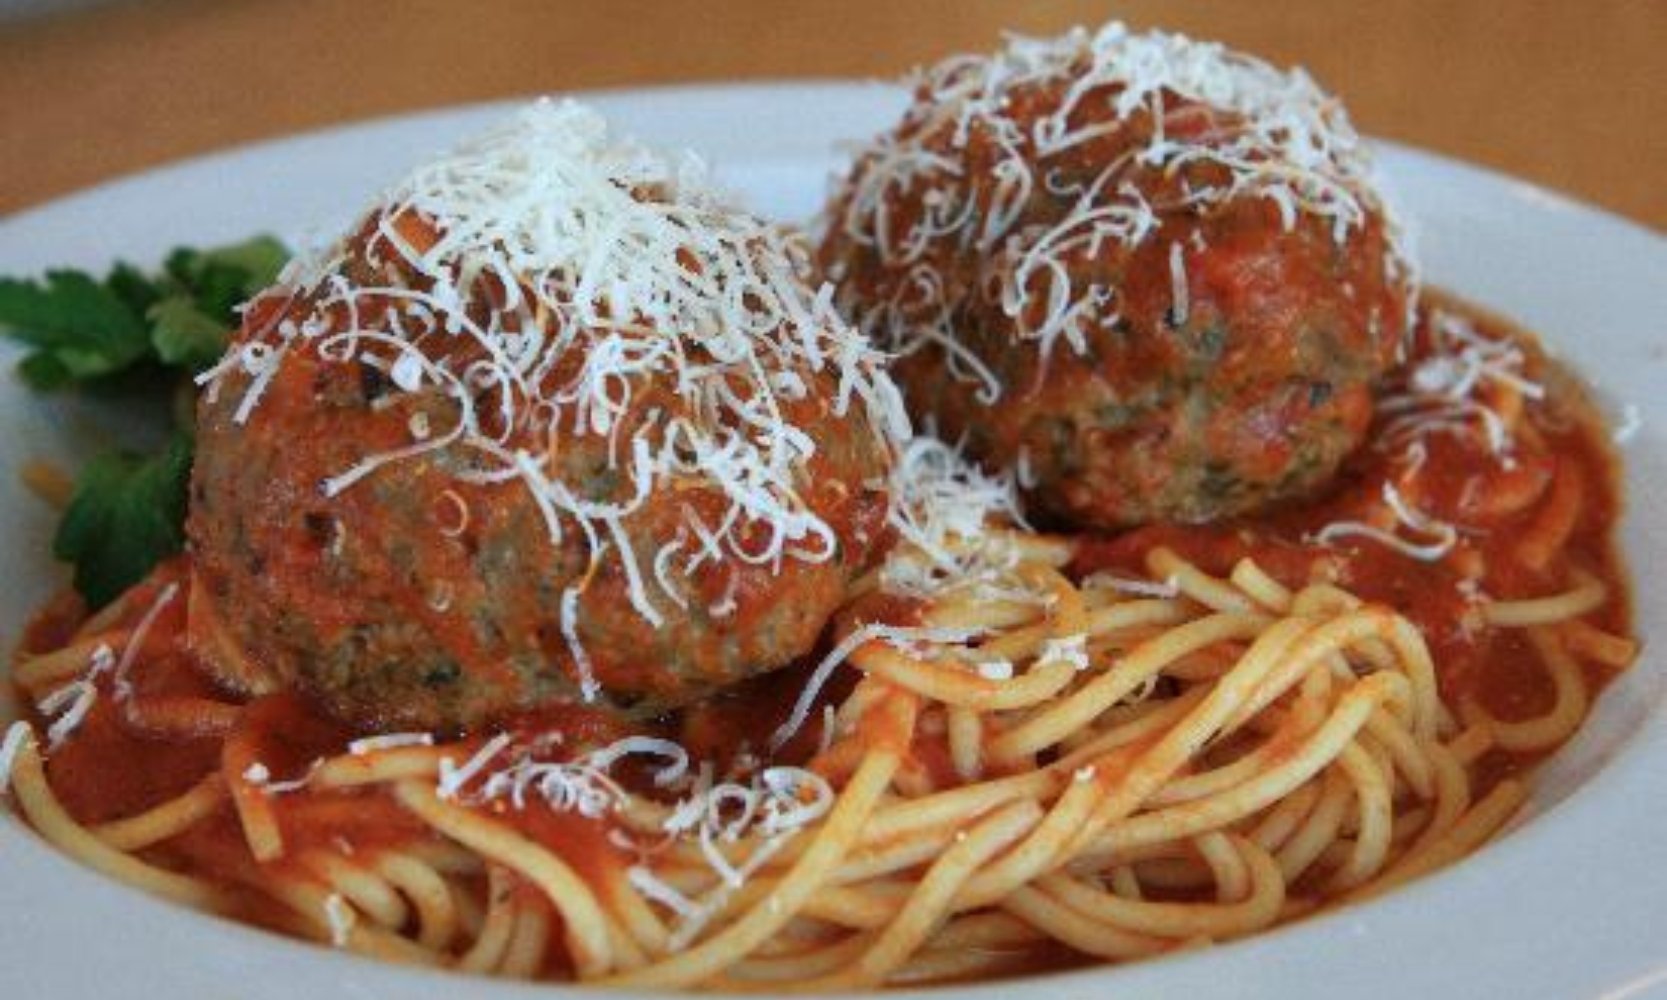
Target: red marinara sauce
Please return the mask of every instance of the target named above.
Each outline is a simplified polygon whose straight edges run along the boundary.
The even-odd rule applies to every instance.
[[[1626,574],[1614,540],[1622,499],[1610,437],[1581,385],[1547,356],[1532,335],[1490,314],[1435,292],[1421,304],[1407,356],[1378,395],[1377,410],[1366,445],[1349,459],[1324,492],[1264,513],[1207,526],[1158,524],[1084,542],[1072,568],[1081,577],[1100,571],[1144,573],[1147,553],[1164,545],[1210,573],[1225,576],[1246,557],[1289,589],[1324,580],[1401,613],[1421,629],[1433,657],[1443,700],[1451,706],[1471,697],[1502,720],[1524,719],[1547,711],[1553,696],[1550,680],[1521,629],[1489,626],[1481,613],[1484,603],[1546,597],[1568,592],[1586,573],[1604,583],[1608,596],[1583,621],[1613,635],[1630,635],[1631,613]],[[1405,550],[1337,525],[1365,525],[1406,540]],[[1588,689],[1596,692],[1615,672],[1583,659]],[[1493,760],[1483,771],[1501,775],[1529,762]]]

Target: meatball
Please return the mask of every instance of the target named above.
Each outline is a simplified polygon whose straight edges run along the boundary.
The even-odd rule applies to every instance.
[[[1341,109],[1299,72],[1287,74],[1217,47],[1162,34],[1134,35],[1115,25],[1046,42],[1017,38],[992,57],[953,59],[924,74],[901,123],[860,154],[832,200],[818,259],[849,318],[900,359],[894,370],[913,412],[988,464],[1016,471],[1032,510],[1080,526],[1110,529],[1151,521],[1201,522],[1246,513],[1316,489],[1362,441],[1370,421],[1372,385],[1398,357],[1415,285],[1393,221],[1370,183],[1370,162]]]
[[[248,683],[250,663],[276,684],[304,689],[335,715],[367,728],[467,726],[553,703],[588,702],[637,714],[658,711],[804,656],[884,541],[885,487],[901,410],[877,355],[805,283],[809,259],[791,238],[726,207],[648,153],[610,143],[589,111],[542,105],[513,126],[412,177],[342,243],[257,300],[201,403],[188,529],[200,590],[215,602],[226,678]]]

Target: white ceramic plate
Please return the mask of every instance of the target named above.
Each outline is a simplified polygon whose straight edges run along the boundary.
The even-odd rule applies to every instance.
[[[956,989],[956,995],[1025,1000],[1080,998],[1377,997],[1630,998],[1667,992],[1667,661],[1653,649],[1607,692],[1580,737],[1539,775],[1530,811],[1510,834],[1454,868],[1383,899],[1233,944],[1137,965]],[[1594,382],[1615,411],[1634,405],[1643,425],[1625,449],[1630,498],[1622,536],[1637,579],[1635,606],[1646,641],[1663,635],[1667,605],[1653,572],[1667,560],[1667,393],[1667,239],[1523,183],[1425,154],[1390,147],[1383,150],[1383,168],[1415,226],[1429,279],[1523,322]],[[60,857],[6,815],[0,822],[0,997],[60,998],[133,992],[170,998],[339,996],[547,996],[572,991],[491,983],[388,967],[186,912],[119,886]],[[375,122],[234,150],[110,184],[0,222],[0,274],[29,274],[59,264],[101,268],[117,257],[153,265],[172,245],[214,243],[269,230],[296,242],[313,227],[341,228],[402,170],[507,113],[512,105],[491,105]],[[698,149],[718,167],[720,177],[765,215],[801,221],[819,209],[842,141],[871,135],[899,113],[903,96],[895,89],[851,84],[801,83],[589,95],[620,130],[657,144]],[[9,377],[0,382],[0,634],[9,648],[24,615],[63,579],[48,555],[52,516],[17,484],[16,467],[25,458],[80,446],[115,425],[65,405],[42,405]]]

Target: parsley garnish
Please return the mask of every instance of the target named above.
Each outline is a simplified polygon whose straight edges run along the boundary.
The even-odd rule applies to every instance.
[[[44,284],[0,278],[0,321],[9,335],[33,348],[19,366],[20,373],[35,389],[54,389],[123,371],[143,360],[151,348],[146,317],[114,289],[120,269],[102,284],[81,271],[48,271]],[[150,290],[135,286],[132,291],[139,295]]]
[[[109,452],[94,459],[81,472],[54,539],[54,555],[74,565],[74,586],[92,608],[102,606],[145,577],[156,564],[182,550],[192,449],[190,438],[177,431],[164,450],[148,457],[127,452]]]
[[[43,282],[0,278],[0,330],[32,349],[20,365],[20,373],[36,389],[53,390],[104,379],[150,364],[181,368],[193,374],[218,359],[236,322],[234,307],[274,281],[289,253],[271,237],[257,237],[243,243],[209,250],[176,249],[158,274],[148,275],[129,265],[119,262],[102,282],[74,269],[48,271]]]
[[[271,237],[257,237],[240,244],[206,250],[176,248],[158,273],[150,274],[118,262],[102,281],[80,270],[51,270],[40,281],[0,278],[0,331],[30,348],[17,369],[29,386],[41,391],[97,388],[132,375],[163,373],[145,382],[152,404],[172,414],[175,431],[166,446],[152,455],[116,451],[95,458],[81,473],[54,540],[54,554],[73,565],[75,587],[93,608],[102,606],[148,574],[155,564],[182,550],[192,449],[190,408],[170,404],[182,388],[190,390],[192,376],[219,360],[238,321],[236,307],[273,282],[288,257],[288,250]]]

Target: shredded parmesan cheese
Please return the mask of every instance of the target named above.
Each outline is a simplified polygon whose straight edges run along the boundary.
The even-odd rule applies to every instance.
[[[488,771],[488,765],[510,747],[508,735],[501,735],[476,754],[461,770],[449,771],[443,762],[439,795],[452,798],[476,775],[487,774],[474,798],[479,801],[508,800],[516,809],[524,809],[534,794],[550,808],[596,818],[616,810],[627,800],[626,792],[610,777],[609,770],[620,760],[630,756],[658,758],[665,762],[654,774],[655,786],[665,788],[683,781],[690,763],[685,749],[672,741],[646,736],[630,736],[565,762],[542,760],[536,756],[537,746],[525,748],[507,765]]]
[[[1166,218],[1201,215],[1234,200],[1264,199],[1275,207],[1286,230],[1303,217],[1318,219],[1341,244],[1374,214],[1382,218],[1390,245],[1382,264],[1387,277],[1416,279],[1401,227],[1379,194],[1371,157],[1340,105],[1300,70],[1286,72],[1222,46],[1159,32],[1137,33],[1114,21],[1093,32],[1079,28],[1053,40],[1013,36],[992,56],[953,56],[910,80],[917,98],[898,127],[859,151],[849,187],[830,225],[850,244],[868,249],[896,279],[876,296],[849,284],[840,291],[841,306],[881,345],[905,355],[936,344],[951,375],[979,385],[979,398],[988,405],[1004,390],[982,360],[958,342],[955,328],[961,303],[969,294],[941,265],[970,251],[990,261],[987,277],[1019,337],[1034,342],[1045,360],[1061,341],[1081,353],[1089,325],[1110,323],[1119,316],[1116,287],[1083,276],[1071,262],[1117,248],[1132,249],[1153,238]],[[1060,166],[1086,143],[1124,131],[1138,115],[1151,123],[1144,144],[1112,157],[1092,180],[1073,180]],[[1168,250],[1176,319],[1183,323],[1190,312],[1182,246],[1177,241]],[[1063,216],[1044,227],[1027,224],[1025,208],[1044,192],[1068,204]],[[1215,169],[1215,182],[1166,183],[1198,164]],[[989,165],[970,170],[964,152],[977,135]],[[920,205],[906,227],[895,217],[899,203]]]
[[[347,749],[351,755],[360,756],[371,754],[386,750],[409,747],[423,747],[432,746],[434,742],[432,734],[425,732],[410,732],[408,733],[393,733],[355,739],[349,743]]]
[[[674,948],[693,939],[722,908],[730,895],[786,845],[788,840],[826,815],[837,795],[825,778],[802,768],[777,766],[754,772],[747,780],[714,781],[711,763],[702,766],[690,789],[672,805],[659,827],[669,840],[692,840],[718,882],[714,891],[693,900],[659,877],[648,863],[635,864],[626,872],[629,882],[649,899],[669,909],[678,919],[672,937]],[[473,777],[486,774],[471,802],[504,802],[520,811],[536,801],[545,807],[597,819],[623,808],[630,798],[609,772],[625,757],[647,757],[662,762],[652,777],[657,787],[688,786],[688,752],[670,740],[634,735],[567,761],[538,760],[534,754],[540,741],[536,739],[508,764],[489,771],[490,765],[510,748],[507,734],[487,743],[460,769],[442,760],[439,794],[454,798]],[[642,855],[654,854],[666,845],[644,845],[616,827],[608,833],[611,842]],[[733,861],[724,847],[751,838],[754,846],[742,861]]]
[[[511,737],[506,733],[500,733],[487,742],[459,768],[450,757],[442,757],[439,763],[439,772],[436,792],[440,799],[454,799],[469,782],[486,769],[493,759],[511,744]]]
[[[1126,577],[1100,570],[1083,579],[1083,588],[1090,589],[1110,590],[1133,596],[1166,599],[1177,597],[1181,592],[1177,581],[1173,578],[1160,582]]]
[[[657,756],[669,762],[656,772],[653,779],[655,786],[663,788],[673,786],[683,779],[688,770],[689,759],[686,752],[680,745],[665,739],[643,736],[632,736],[620,740],[590,755],[588,759],[590,766],[600,769],[611,767],[616,761],[627,756]]]
[[[826,815],[837,796],[825,779],[811,771],[793,767],[769,767],[745,783],[734,782],[712,783],[708,767],[693,793],[678,803],[661,826],[674,839],[694,834],[705,863],[719,879],[717,887],[697,901],[680,895],[662,894],[655,896],[680,917],[671,937],[671,946],[678,949],[694,939],[737,891],[798,833]],[[733,864],[721,845],[737,843],[755,832],[762,837],[742,863]],[[645,885],[658,881],[645,871],[632,884]]]
[[[1626,403],[1623,408],[1621,421],[1612,432],[1611,439],[1616,445],[1623,446],[1628,445],[1642,428],[1643,424],[1640,408],[1635,403]]]
[[[307,787],[316,773],[325,763],[325,758],[315,758],[304,772],[298,778],[286,780],[273,780],[270,769],[262,762],[253,762],[243,771],[241,777],[247,783],[258,788],[266,795],[279,795],[292,793]]]
[[[1458,539],[1458,530],[1454,525],[1434,519],[1406,503],[1394,486],[1386,481],[1381,488],[1384,502],[1395,517],[1398,525],[1430,540],[1421,542],[1407,539],[1396,533],[1360,521],[1340,521],[1327,524],[1312,536],[1312,541],[1328,545],[1345,538],[1358,537],[1375,541],[1416,560],[1428,562],[1440,561],[1454,549]]]
[[[9,794],[12,771],[15,760],[25,742],[35,739],[32,727],[26,721],[15,721],[7,729],[4,739],[0,741],[0,795]]]
[[[651,901],[659,903],[687,921],[700,915],[700,909],[696,903],[655,875],[651,868],[645,865],[634,865],[627,870],[627,878],[629,883]]]
[[[1478,437],[1502,468],[1514,468],[1513,442],[1506,419],[1490,405],[1481,390],[1490,386],[1508,387],[1531,401],[1544,398],[1545,388],[1525,375],[1526,356],[1520,346],[1508,340],[1485,337],[1467,318],[1440,308],[1430,313],[1431,351],[1408,374],[1403,385],[1375,404],[1387,421],[1376,439],[1376,447],[1388,452],[1403,451],[1414,466],[1424,461],[1424,440],[1434,435],[1454,435],[1467,438]]]
[[[147,635],[157,619],[179,594],[180,586],[177,582],[170,582],[159,594],[136,625],[114,669],[114,688],[117,698],[125,703],[132,695],[129,673]]]
[[[77,730],[88,714],[96,700],[97,690],[95,682],[88,676],[67,683],[44,696],[37,702],[36,709],[46,716],[57,716],[47,730],[49,752],[57,749]]]
[[[888,458],[909,434],[908,419],[879,354],[834,309],[832,289],[811,286],[805,248],[795,236],[731,208],[692,156],[675,162],[610,135],[601,117],[576,103],[544,101],[476,141],[415,170],[386,194],[368,219],[375,232],[366,252],[387,285],[356,284],[345,267],[347,242],[296,259],[274,292],[306,305],[231,352],[203,378],[212,394],[232,372],[249,377],[236,420],[248,420],[289,352],[308,349],[326,363],[358,361],[384,368],[393,392],[446,396],[457,416],[444,427],[426,417],[409,421],[409,443],[368,456],[324,482],[327,497],[351,490],[383,468],[449,450],[455,477],[479,483],[518,483],[533,495],[554,544],[580,538],[594,569],[606,558],[623,570],[631,608],[652,626],[665,620],[659,595],[678,605],[680,564],[660,547],[637,552],[631,517],[661,488],[698,488],[722,501],[711,524],[692,509],[677,538],[699,535],[712,558],[778,568],[783,561],[826,562],[838,548],[833,530],[802,498],[816,440],[783,416],[788,405],[825,392],[833,418],[857,412]],[[560,625],[587,701],[600,695],[579,631],[582,582],[561,593]],[[588,440],[608,455],[610,477],[582,475],[561,460],[574,441]],[[412,246],[400,223],[414,218],[433,230],[432,246]]]
[[[47,731],[48,752],[54,751],[64,744],[77,730],[90,712],[96,702],[98,694],[98,678],[117,669],[115,654],[107,644],[100,644],[90,653],[88,667],[81,676],[55,689],[38,699],[35,706],[37,711],[47,717],[55,717]],[[128,645],[129,650],[143,637],[141,631],[137,630]],[[124,653],[123,663],[129,658]]]
[[[337,948],[344,948],[349,944],[352,931],[357,923],[357,914],[340,893],[330,893],[325,899],[324,912],[331,936],[331,944]]]
[[[1013,475],[988,476],[951,446],[923,434],[908,443],[897,462],[891,486],[893,505],[889,520],[904,545],[891,554],[882,569],[882,583],[889,593],[928,599],[962,587],[1023,589],[1010,576],[1018,555],[998,542],[991,542],[987,528],[993,523],[1024,525]]]
[[[1087,636],[1082,633],[1061,638],[1050,639],[1046,641],[1037,656],[1038,663],[1063,662],[1068,664],[1078,671],[1086,670],[1090,665],[1086,644]]]
[[[883,641],[902,646],[915,642],[944,643],[963,641],[979,633],[970,629],[891,626],[877,623],[868,623],[853,629],[818,664],[801,692],[787,721],[782,724],[771,737],[769,749],[775,753],[792,738],[805,723],[818,695],[837,667],[845,663],[858,648],[871,641]]]
[[[1188,279],[1184,259],[1184,250],[1181,244],[1177,242],[1170,244],[1168,259],[1172,290],[1172,319],[1175,326],[1183,326],[1189,321],[1190,305]]]

